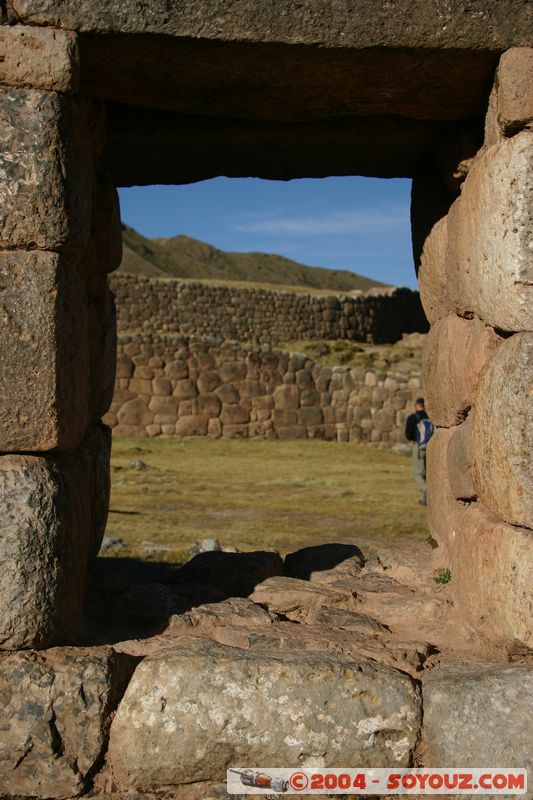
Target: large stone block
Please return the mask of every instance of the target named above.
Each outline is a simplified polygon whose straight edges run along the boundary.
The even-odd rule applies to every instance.
[[[182,639],[177,646],[146,658],[137,668],[112,724],[108,758],[118,785],[144,790],[198,780],[223,780],[228,764],[282,763],[287,766],[335,765],[343,760],[363,766],[407,766],[417,737],[420,721],[420,700],[417,687],[407,675],[362,658],[311,652],[283,654],[242,650],[206,641]]]
[[[79,258],[89,241],[92,211],[93,159],[92,124],[94,109],[90,104],[76,98],[41,91],[0,87],[0,127],[2,131],[2,150],[5,155],[0,161],[0,248],[32,248],[57,251],[68,249],[74,258]]]
[[[448,216],[447,282],[450,305],[460,314],[473,313],[489,324],[504,331],[533,330],[533,252],[530,243],[533,232],[533,132],[524,132],[485,150],[475,159],[462,188],[462,195],[453,203]]]
[[[494,330],[477,319],[466,320],[453,314],[436,322],[432,327],[427,339],[423,359],[423,379],[429,416],[435,424],[445,427],[457,425],[465,418],[473,404],[477,391],[482,369],[499,346],[502,340]]]
[[[0,308],[0,389],[0,451],[35,451],[72,448],[80,443],[87,428],[89,417],[89,362],[87,308],[84,279],[65,257],[54,253],[9,251],[0,251],[0,294],[2,301]]]
[[[508,49],[501,57],[496,76],[497,104],[496,114],[499,126],[503,133],[511,136],[533,121],[533,48],[520,47]]]
[[[519,333],[504,341],[488,364],[481,378],[472,414],[472,426],[471,441],[473,478],[477,493],[487,507],[491,509],[496,515],[513,524],[533,528],[533,333]]]
[[[99,767],[105,751],[112,714],[123,694],[133,669],[133,661],[124,654],[115,652],[109,647],[90,648],[59,648],[46,651],[4,655],[0,660],[0,784],[3,797],[22,795],[41,798],[63,798],[77,795],[83,791],[95,769]]]
[[[446,281],[447,221],[447,217],[442,217],[434,225],[424,243],[420,258],[420,268],[418,274],[420,297],[427,319],[432,324],[450,313],[451,309],[447,298]]]
[[[79,84],[79,56],[75,34],[70,31],[17,25],[0,27],[0,83],[12,86],[19,86],[61,92],[75,92]]]
[[[448,429],[450,435],[447,450],[447,462],[448,478],[452,495],[456,500],[471,500],[478,496],[473,482],[472,473],[471,434],[471,421],[469,417],[463,424],[455,428]]]
[[[517,767],[529,769],[529,776],[533,768],[531,745],[531,720],[533,716],[533,670],[524,666],[507,666],[479,667],[461,666],[436,669],[427,673],[423,682],[424,718],[422,742],[425,767],[462,767],[466,766]],[[488,793],[484,797],[492,796]]]
[[[488,638],[533,646],[533,597],[531,591],[531,576],[533,572],[533,530],[507,524],[494,516],[479,503],[457,504],[448,510],[450,560],[448,566],[453,574],[450,585],[459,618]]]
[[[284,384],[277,387],[276,388],[273,393],[274,404],[276,409],[283,410],[296,410],[299,405],[300,390],[299,387],[293,384]]]
[[[87,561],[98,552],[106,523],[109,498],[109,465],[110,443],[109,429],[93,425],[81,447],[74,451],[46,456],[6,455],[0,457],[0,504],[3,512],[0,521],[0,622],[0,647],[7,649],[43,647],[68,639],[79,624],[86,580]]]
[[[437,542],[438,547],[433,554],[433,561],[436,566],[445,568],[450,566],[451,552],[453,545],[453,522],[455,518],[455,513],[459,511],[459,506],[452,490],[449,466],[449,458],[450,444],[457,428],[446,429],[442,428],[436,430],[427,446],[427,479],[428,525],[432,538]]]

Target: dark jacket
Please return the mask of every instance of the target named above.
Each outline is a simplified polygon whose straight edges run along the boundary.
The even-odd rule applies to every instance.
[[[417,440],[416,432],[418,423],[421,419],[428,419],[428,414],[424,411],[416,412],[408,416],[406,421],[405,432],[405,436],[407,440],[412,442],[416,442]]]

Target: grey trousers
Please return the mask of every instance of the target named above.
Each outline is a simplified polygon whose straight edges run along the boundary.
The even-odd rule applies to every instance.
[[[424,503],[426,502],[426,447],[419,448],[415,442],[412,447],[412,457],[413,477],[419,489],[420,501]]]

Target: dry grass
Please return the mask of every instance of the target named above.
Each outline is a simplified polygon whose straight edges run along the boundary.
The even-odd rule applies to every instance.
[[[330,366],[341,365],[358,369],[373,369],[385,371],[401,372],[408,376],[420,374],[423,349],[427,337],[423,334],[405,335],[403,339],[393,344],[371,345],[359,342],[352,342],[348,340],[297,340],[284,343],[280,345],[281,349],[305,354],[319,364]]]
[[[113,441],[111,509],[107,532],[110,536],[122,538],[127,545],[120,554],[172,560],[181,559],[193,543],[203,538],[218,538],[222,544],[244,550],[274,547],[283,552],[313,543],[346,540],[361,544],[391,536],[427,538],[425,511],[417,504],[417,491],[411,476],[410,459],[386,451],[360,446],[317,441],[212,441],[204,439],[117,439]],[[138,458],[148,465],[148,469],[138,470],[129,465]],[[155,546],[152,551],[142,542],[152,542]]]

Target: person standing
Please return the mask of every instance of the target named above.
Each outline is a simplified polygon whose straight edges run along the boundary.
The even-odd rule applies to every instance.
[[[418,397],[415,403],[415,412],[409,415],[406,421],[405,436],[408,441],[412,442],[412,457],[413,477],[418,486],[420,498],[419,501],[420,505],[427,506],[426,493],[426,446],[433,433],[434,428],[425,410],[425,403],[423,397]]]

